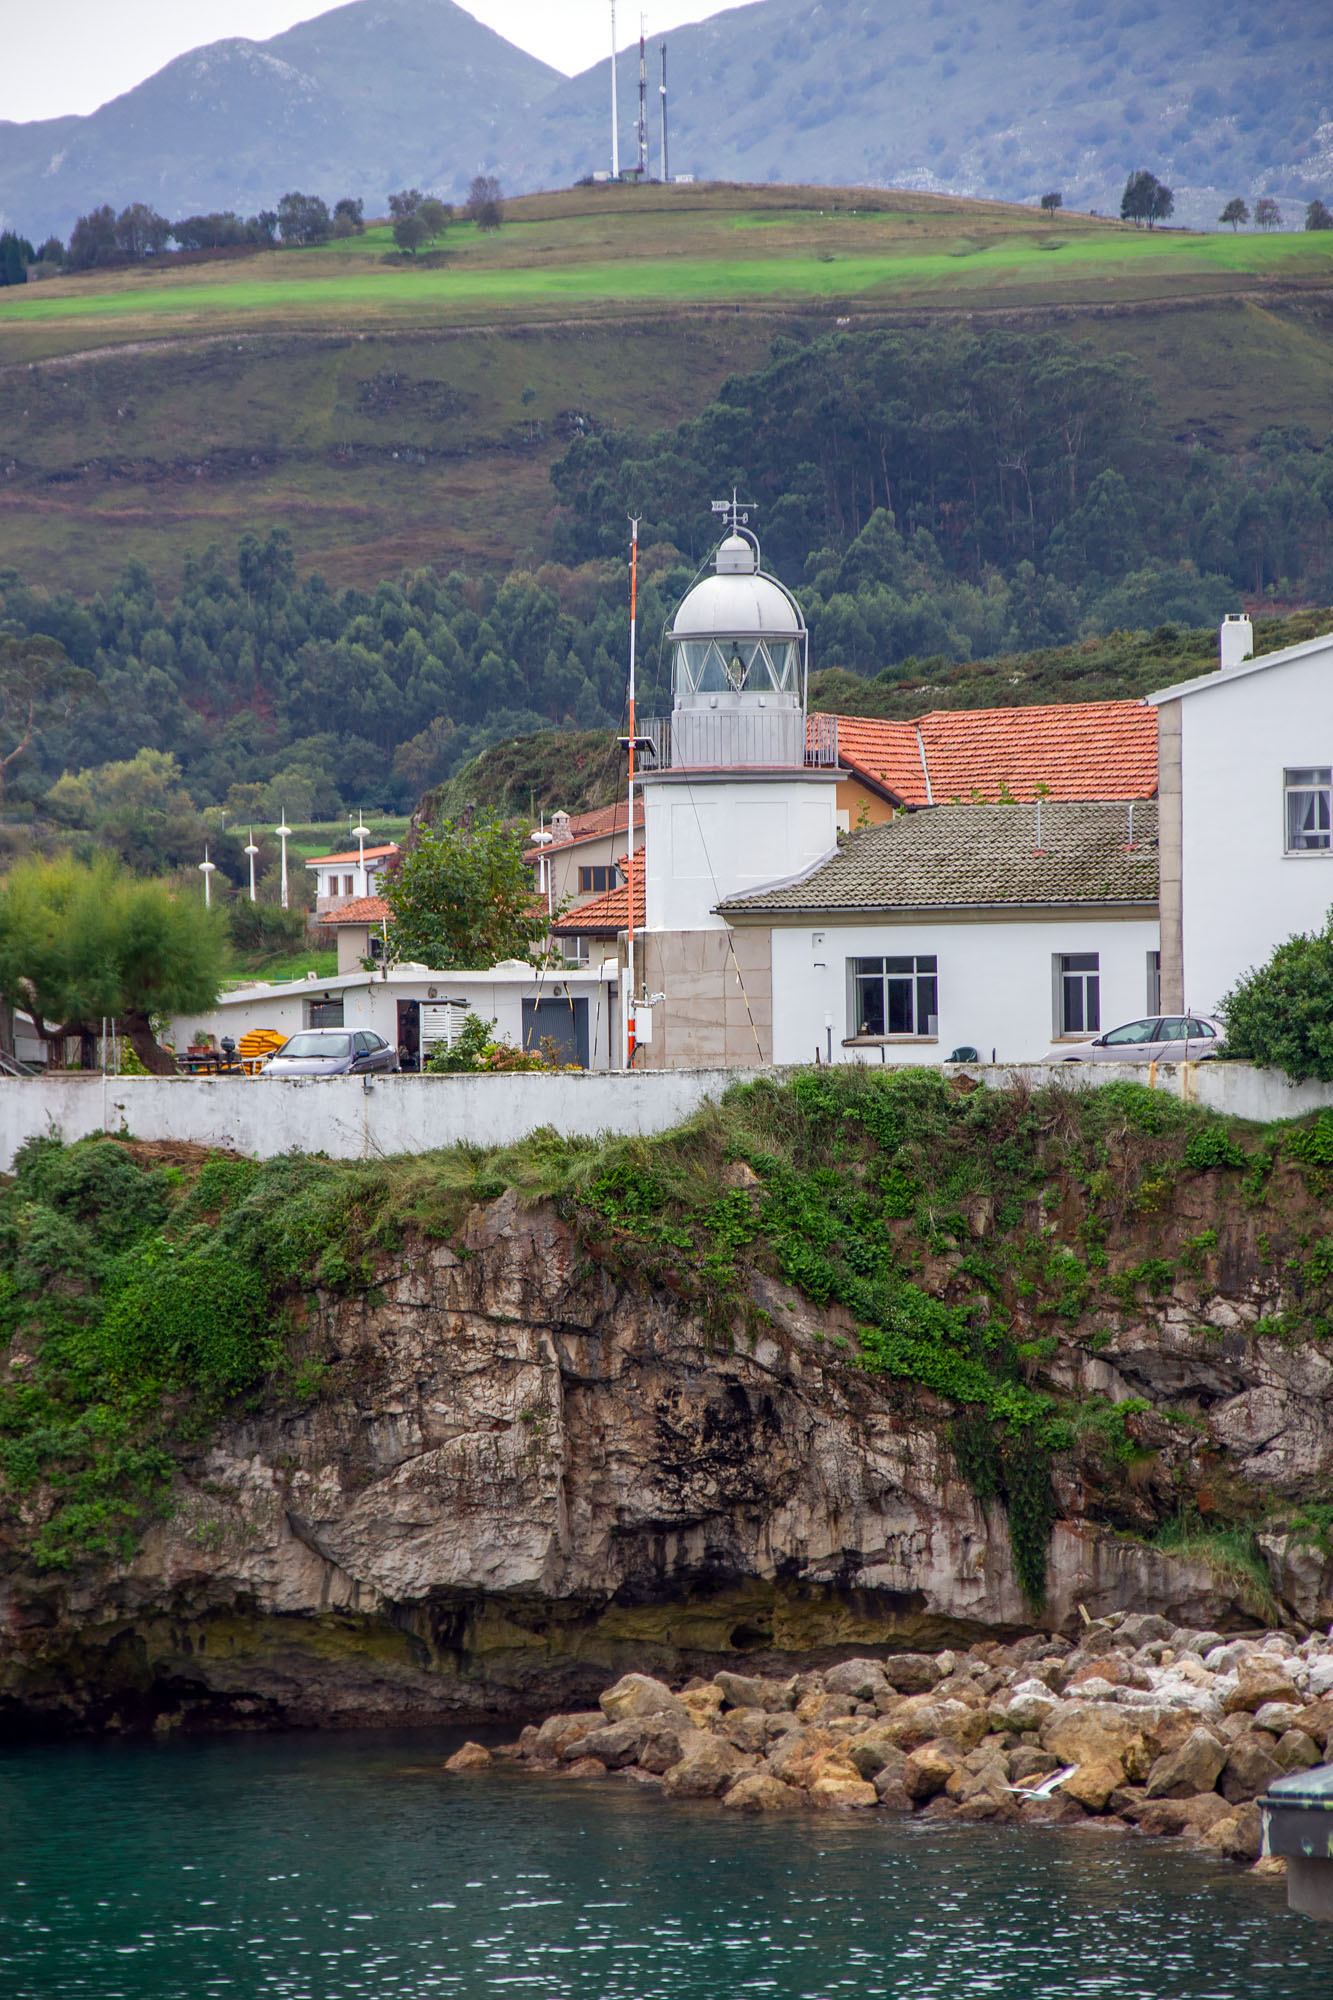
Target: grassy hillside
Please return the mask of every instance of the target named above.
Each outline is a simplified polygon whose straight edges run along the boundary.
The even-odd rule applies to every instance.
[[[496,237],[454,224],[437,259],[390,263],[386,230],[321,249],[57,280],[0,293],[0,512],[6,559],[30,579],[105,589],[133,554],[174,586],[183,550],[281,524],[292,532],[302,568],[319,565],[337,582],[367,583],[414,564],[504,567],[539,562],[549,550],[551,462],[588,428],[669,428],[705,405],[728,376],[760,366],[775,335],[813,338],[834,324],[915,323],[962,312],[1058,326],[1101,352],[1132,352],[1150,374],[1164,418],[1177,433],[1232,450],[1275,423],[1325,430],[1333,393],[1333,235],[1242,237],[1137,232],[1081,215],[1044,222],[1031,209],[885,191],[705,186],[672,189],[592,188],[514,201]]]

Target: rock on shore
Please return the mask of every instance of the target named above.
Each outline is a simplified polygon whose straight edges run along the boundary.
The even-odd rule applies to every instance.
[[[829,1669],[778,1680],[726,1672],[673,1689],[654,1677],[630,1672],[601,1694],[598,1709],[550,1716],[497,1754],[536,1772],[596,1777],[616,1773],[687,1799],[714,1799],[732,1811],[758,1813],[797,1808],[897,1811],[942,1819],[1059,1824],[1087,1819],[1148,1835],[1186,1836],[1224,1858],[1253,1863],[1261,1851],[1258,1797],[1276,1777],[1333,1759],[1333,1631],[1298,1641],[1278,1630],[1241,1638],[1176,1626],[1159,1616],[1118,1613],[1086,1627],[1079,1644],[1041,1634],[1010,1645],[987,1641],[964,1651],[849,1659]],[[1073,1769],[1047,1798],[1022,1793],[1068,1767]],[[460,1752],[449,1769],[481,1768]]]

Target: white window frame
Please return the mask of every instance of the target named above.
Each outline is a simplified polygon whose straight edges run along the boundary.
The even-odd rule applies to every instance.
[[[1283,834],[1284,854],[1291,858],[1333,853],[1333,767],[1304,766],[1285,768],[1283,788]]]
[[[848,1042],[938,1041],[939,972],[937,954],[861,954],[846,960]],[[884,1027],[882,1032],[862,1029],[860,1003],[862,981],[875,977],[868,968],[878,964]],[[891,1027],[890,983],[906,986],[912,1026],[906,1030]]]
[[[1099,951],[1054,954],[1052,966],[1055,1032],[1056,1039],[1086,1039],[1100,1033],[1101,968]],[[1081,988],[1080,1012],[1084,1018],[1083,1025],[1070,1025],[1068,981],[1078,981]],[[1089,1012],[1096,1012],[1096,1020],[1090,1023],[1086,1019]],[[1091,964],[1074,962],[1090,960]]]

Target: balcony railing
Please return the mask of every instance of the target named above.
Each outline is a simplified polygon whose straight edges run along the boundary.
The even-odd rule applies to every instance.
[[[802,716],[799,710],[790,708],[740,711],[682,708],[670,716],[650,718],[638,723],[637,747],[641,770],[832,769],[838,766],[837,716],[830,715]]]

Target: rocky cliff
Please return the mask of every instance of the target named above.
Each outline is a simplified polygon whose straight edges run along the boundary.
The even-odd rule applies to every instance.
[[[84,1726],[365,1722],[529,1713],[582,1700],[630,1667],[675,1677],[743,1663],[748,1673],[814,1668],[837,1657],[1063,1630],[1127,1609],[1224,1632],[1282,1620],[1297,1631],[1333,1618],[1333,1573],[1322,1501],[1333,1491],[1333,1366],[1328,1339],[1281,1246],[1311,1237],[1325,1198],[1295,1160],[1257,1181],[1265,1205],[1245,1204],[1237,1170],[1182,1165],[1190,1128],[1169,1135],[1173,1180],[1155,1155],[1135,1158],[1119,1206],[1049,1171],[1004,1223],[1005,1191],[972,1193],[946,1216],[878,1212],[868,1223],[913,1281],[892,1307],[938,1348],[1004,1318],[1006,1369],[986,1431],[1004,1433],[1004,1396],[1041,1398],[1060,1418],[1045,1447],[1020,1401],[996,1481],[980,1476],[958,1401],[931,1386],[927,1362],[874,1361],[861,1315],[815,1280],[794,1284],[756,1236],[733,1256],[722,1292],[700,1285],[700,1247],[688,1231],[626,1218],[623,1181],[601,1161],[581,1200],[489,1186],[446,1228],[401,1227],[288,1298],[290,1367],[173,1443],[169,1495],[122,1553],[35,1562],[31,1534],[56,1504],[50,1480],[21,1483],[7,1460],[6,1574],[0,1601],[0,1703],[12,1722]],[[764,1154],[712,1164],[711,1217],[763,1218],[778,1175]],[[1016,1562],[1014,1522],[1029,1459],[1050,1491],[1044,1593]],[[1099,1211],[1104,1271],[1068,1268]],[[10,1341],[9,1392],[35,1365],[21,1329]],[[890,1147],[901,1180],[916,1143]],[[925,1309],[957,1315],[931,1331]]]

